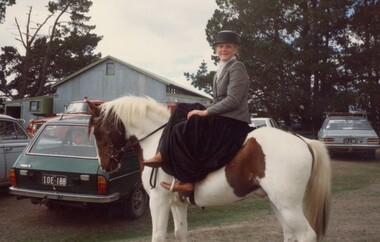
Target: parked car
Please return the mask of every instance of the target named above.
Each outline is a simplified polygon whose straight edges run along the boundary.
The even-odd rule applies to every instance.
[[[338,152],[347,152],[351,153],[356,152],[365,153],[369,159],[375,159],[376,153],[376,149],[380,148],[379,141],[379,137],[371,126],[365,115],[343,114],[331,114],[326,117],[318,134],[318,139],[324,142],[329,151],[331,156]]]
[[[253,127],[257,128],[264,127],[270,127],[279,128],[278,123],[277,125],[276,121],[271,118],[263,117],[257,117],[255,118],[251,118],[251,122],[250,126]]]
[[[84,100],[71,102],[65,109],[64,115],[65,114],[69,114],[73,115],[80,114],[87,114],[88,110],[87,101],[91,102],[97,106],[105,102],[104,100],[98,99],[92,100],[88,100],[87,97],[84,97]],[[37,131],[46,121],[54,119],[58,119],[61,114],[57,114],[59,115],[56,115],[39,119],[31,119],[27,127],[27,130],[30,135],[30,136],[34,136]]]
[[[10,176],[12,185],[9,189],[10,193],[20,198],[29,198],[33,204],[44,204],[49,207],[70,206],[77,206],[86,207],[97,204],[102,204],[108,206],[122,206],[127,215],[131,218],[137,218],[143,215],[147,207],[148,197],[142,186],[140,166],[137,156],[132,149],[126,151],[119,170],[115,173],[109,174],[101,169],[98,162],[96,148],[93,134],[88,135],[89,115],[77,115],[69,118],[62,117],[58,119],[48,121],[42,126],[11,169]]]
[[[9,171],[12,166],[18,157],[26,147],[28,143],[30,138],[26,131],[16,118],[14,118],[7,115],[0,115],[0,186],[7,186],[10,184],[9,177]]]

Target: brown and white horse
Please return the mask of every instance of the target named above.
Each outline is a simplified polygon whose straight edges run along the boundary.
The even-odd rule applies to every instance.
[[[246,141],[242,148],[233,160],[227,165],[211,173],[203,180],[195,184],[194,195],[194,200],[197,205],[203,207],[226,204],[241,200],[251,195],[255,194],[261,197],[267,196],[283,231],[284,241],[317,241],[325,235],[330,212],[331,176],[330,160],[326,149],[321,142],[294,135],[274,128],[260,128],[249,133]],[[170,113],[166,107],[149,98],[141,97],[126,96],[103,104],[99,107],[89,104],[92,117],[90,125],[93,129],[96,140],[100,165],[105,171],[112,172],[118,168],[123,151],[129,146],[133,146],[139,157],[141,164],[143,185],[150,197],[150,207],[153,227],[152,236],[152,241],[166,241],[168,219],[171,210],[174,222],[176,238],[181,241],[188,241],[187,209],[189,204],[182,201],[176,193],[169,192],[159,185],[152,188],[151,183],[152,168],[142,166],[143,160],[153,156],[156,152],[162,130],[162,126],[169,120]],[[162,169],[158,169],[157,178],[158,183],[162,181],[171,183],[175,177],[165,173]],[[304,217],[303,202],[305,191],[307,191],[305,208],[308,218]]]

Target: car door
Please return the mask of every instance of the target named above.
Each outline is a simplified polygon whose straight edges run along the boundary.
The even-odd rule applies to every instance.
[[[0,185],[2,185],[6,178],[6,171],[5,156],[4,149],[2,144],[0,141]]]
[[[0,179],[0,183],[6,183],[9,178],[9,170],[29,142],[29,138],[26,132],[18,122],[15,120],[0,119],[0,124],[0,169],[1,175]]]

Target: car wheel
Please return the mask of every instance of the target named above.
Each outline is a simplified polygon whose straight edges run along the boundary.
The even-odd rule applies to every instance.
[[[142,216],[145,212],[148,206],[148,196],[143,187],[141,183],[135,187],[130,195],[129,195],[124,204],[124,213],[127,219],[136,219]]]

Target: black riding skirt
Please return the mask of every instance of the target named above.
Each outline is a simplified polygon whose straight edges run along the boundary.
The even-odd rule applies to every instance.
[[[227,164],[236,154],[244,142],[248,133],[251,129],[247,123],[230,118],[218,116],[210,116],[202,117],[194,115],[187,121],[187,113],[192,110],[196,109],[201,110],[205,109],[204,105],[198,104],[178,104],[174,110],[168,123],[164,130],[161,138],[159,147],[163,160],[163,165],[162,169],[167,173],[174,176],[181,181],[193,183],[202,180],[207,174],[220,168]]]

